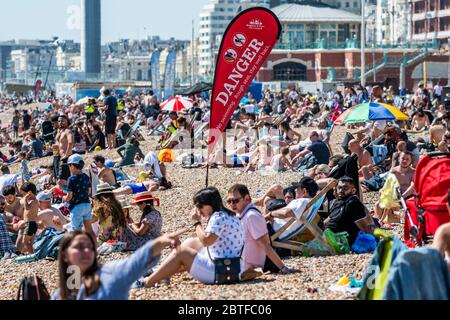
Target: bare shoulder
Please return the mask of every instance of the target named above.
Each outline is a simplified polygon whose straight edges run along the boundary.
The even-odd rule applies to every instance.
[[[391,173],[397,174],[398,172],[399,174],[399,167],[394,167],[391,169]]]

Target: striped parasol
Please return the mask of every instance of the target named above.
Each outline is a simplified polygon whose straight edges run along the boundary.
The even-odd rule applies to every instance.
[[[178,112],[184,109],[188,110],[188,109],[192,108],[194,101],[190,99],[177,96],[169,99],[161,104],[161,106],[162,110],[167,111],[174,111]]]
[[[358,123],[370,121],[385,120],[408,120],[410,116],[408,116],[393,106],[383,103],[377,103],[372,102],[359,105],[345,111],[335,122],[335,124],[350,123]]]

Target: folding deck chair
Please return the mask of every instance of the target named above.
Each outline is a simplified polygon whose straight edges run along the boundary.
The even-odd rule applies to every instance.
[[[159,134],[164,133],[164,131],[166,128],[166,122],[168,122],[169,118],[169,114],[168,114],[148,133],[149,136],[155,133],[155,132]],[[159,129],[162,128],[162,130]]]
[[[307,229],[313,234],[315,238],[321,242],[330,254],[334,254],[335,252],[333,248],[328,243],[324,237],[323,232],[314,221],[318,214],[319,210],[326,198],[327,193],[337,185],[337,181],[331,182],[312,199],[308,204],[305,209],[306,214],[303,214],[300,219],[302,223],[300,226],[288,234],[284,234],[287,229],[294,223],[296,222],[296,218],[294,217],[274,234],[271,237],[272,245],[273,247],[287,249],[295,251],[303,252],[304,250],[303,246],[304,244],[300,242],[289,240],[293,237],[300,234]]]

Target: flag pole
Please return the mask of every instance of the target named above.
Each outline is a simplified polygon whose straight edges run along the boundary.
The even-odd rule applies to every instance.
[[[209,186],[209,160],[207,159],[206,175],[206,180],[205,185],[206,183],[206,188],[210,187]]]

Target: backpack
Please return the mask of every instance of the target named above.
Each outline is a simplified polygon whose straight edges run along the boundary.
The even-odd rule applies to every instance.
[[[46,287],[42,279],[39,276],[36,275],[32,276],[23,278],[21,282],[16,296],[16,300],[32,301],[41,300],[50,300],[50,296]]]
[[[296,172],[301,172],[299,173],[305,172],[310,169],[317,165],[318,162],[316,157],[311,153],[305,157],[295,169]]]

